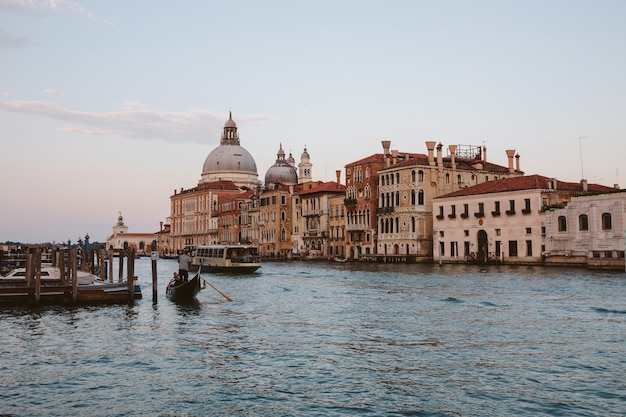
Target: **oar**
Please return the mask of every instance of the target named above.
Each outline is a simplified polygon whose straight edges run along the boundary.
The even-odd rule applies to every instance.
[[[230,302],[234,301],[233,300],[233,299],[218,289],[209,282],[204,278],[200,276],[200,277],[206,285],[207,284],[215,290],[227,300]]]

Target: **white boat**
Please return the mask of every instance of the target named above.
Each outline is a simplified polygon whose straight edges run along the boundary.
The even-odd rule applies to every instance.
[[[261,267],[260,258],[258,254],[258,247],[250,245],[231,245],[214,244],[210,245],[197,245],[191,255],[191,264],[190,268],[194,271],[200,270],[202,272],[225,272],[248,273],[253,272]]]
[[[61,278],[61,273],[59,268],[48,265],[41,265],[41,280],[46,282],[53,281],[59,281]],[[25,281],[26,273],[26,268],[18,268],[14,269],[4,276],[0,277],[0,283],[7,283],[14,282],[16,283]],[[77,281],[78,285],[88,285],[101,283],[103,282],[98,276],[82,270],[77,270]],[[68,281],[71,281],[69,277],[66,277]]]

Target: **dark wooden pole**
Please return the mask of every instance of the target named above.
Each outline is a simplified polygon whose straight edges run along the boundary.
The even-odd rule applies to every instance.
[[[77,301],[78,295],[78,290],[77,267],[77,257],[76,246],[70,247],[69,266],[71,273],[70,275],[72,280],[72,299],[74,303]]]
[[[34,252],[31,257],[32,264],[32,268],[34,272],[35,280],[35,301],[37,304],[40,302],[41,294],[41,251],[38,247]]]
[[[127,271],[128,275],[127,278],[128,300],[130,304],[134,299],[134,268],[135,250],[134,248],[130,248],[127,253],[128,255],[128,264]]]
[[[120,250],[118,254],[119,267],[118,282],[122,282],[123,281],[124,261],[124,257],[127,251],[125,250]]]
[[[152,286],[153,304],[157,304],[158,298],[157,272],[157,259],[154,259],[153,255],[156,250],[156,241],[153,241],[151,246],[152,280]]]

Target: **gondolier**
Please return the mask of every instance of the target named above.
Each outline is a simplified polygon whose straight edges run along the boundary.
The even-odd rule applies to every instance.
[[[191,259],[189,255],[188,256],[187,251],[183,251],[179,256],[178,262],[179,264],[179,275],[182,281],[188,281],[188,275],[189,267]]]

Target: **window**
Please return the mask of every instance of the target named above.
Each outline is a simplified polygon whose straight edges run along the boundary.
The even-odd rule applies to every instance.
[[[411,175],[411,180],[412,182],[416,182],[416,171],[414,170],[412,170]]]
[[[567,224],[566,217],[564,216],[559,216],[558,219],[558,231],[561,232],[567,231]]]
[[[605,230],[611,230],[612,228],[612,221],[611,214],[609,213],[603,213],[602,216],[602,229]]]
[[[581,214],[579,217],[579,230],[582,231],[587,231],[588,229],[588,216],[585,214]]]
[[[531,204],[531,200],[528,198],[524,199],[525,207],[522,211],[523,214],[530,214],[531,210],[530,206]]]
[[[532,229],[531,227],[527,227],[526,230],[526,234],[528,235],[532,234]]]
[[[443,206],[439,206],[439,214],[436,216],[438,220],[439,220],[443,219],[444,215],[444,208]]]
[[[424,205],[425,198],[424,197],[424,192],[421,188],[418,192],[418,205]]]
[[[509,242],[509,256],[512,257],[517,257],[518,255],[518,242],[514,240],[510,241]]]
[[[286,205],[286,197],[285,195],[281,195],[281,205]]]
[[[496,234],[497,236],[501,236],[501,229],[497,228],[499,229],[495,229]]]
[[[449,218],[452,219],[456,218],[456,207],[455,205],[451,205],[451,214],[448,215]]]
[[[526,240],[526,254],[528,257],[532,256],[532,241],[530,240]]]
[[[484,203],[480,202],[482,203],[478,203],[478,212],[475,213],[475,217],[480,218],[484,217]]]
[[[507,216],[508,215],[514,215],[515,213],[515,200],[509,200],[510,209],[506,211]]]
[[[469,213],[469,205],[466,203],[463,205],[464,209],[463,213],[461,215],[462,218],[468,218]]]
[[[424,180],[424,172],[421,170],[419,170],[418,173],[418,180],[419,182],[423,182]]]
[[[450,242],[450,256],[454,257],[458,256],[458,243],[456,242]]]
[[[495,201],[494,204],[494,211],[492,211],[492,215],[495,216],[499,216],[500,214],[500,201]]]
[[[464,230],[464,236],[467,237],[469,236],[469,230]]]

